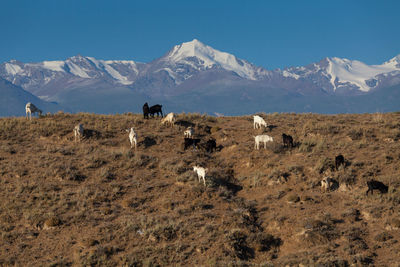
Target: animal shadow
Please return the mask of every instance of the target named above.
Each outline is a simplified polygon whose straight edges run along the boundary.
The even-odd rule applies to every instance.
[[[152,147],[150,146],[156,145],[156,140],[154,138],[150,137],[145,137],[145,139],[139,143],[142,144],[143,144],[145,148]]]
[[[83,133],[83,137],[88,139],[90,138],[99,139],[101,136],[101,132],[96,130],[88,129],[84,129]]]
[[[194,123],[184,120],[179,120],[174,123],[177,125],[182,126],[186,128],[189,127],[194,127],[195,125]]]
[[[268,131],[272,131],[275,127],[276,128],[278,127],[275,125],[269,125],[266,127],[270,130]]]

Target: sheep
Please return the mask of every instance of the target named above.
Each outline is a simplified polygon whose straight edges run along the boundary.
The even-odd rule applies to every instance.
[[[35,106],[35,105],[30,102],[29,101],[26,105],[25,110],[26,108],[26,119],[28,119],[28,112],[29,114],[29,119],[31,120],[32,113],[38,113],[38,116],[41,116],[42,114],[42,110],[41,110]]]
[[[135,132],[133,127],[131,127],[129,131],[128,129],[125,131],[129,133],[129,139],[131,146],[132,149],[134,147],[136,150],[137,146],[137,139],[138,137],[136,132]]]
[[[292,136],[288,135],[287,135],[284,133],[282,133],[282,135],[283,143],[284,147],[293,148],[294,144],[293,146],[293,140]]]
[[[254,117],[253,115],[254,121],[254,129],[259,128],[261,128],[261,126],[267,127],[267,123],[265,122],[263,118],[257,115],[255,115]]]
[[[144,119],[149,118],[149,107],[147,101],[143,106],[143,113]]]
[[[192,137],[194,134],[194,128],[190,126],[190,127],[187,128],[184,132],[184,137],[188,138],[192,138]]]
[[[339,183],[334,179],[332,178],[326,177],[320,182],[321,184],[321,191],[325,192],[333,190],[337,190],[335,189],[339,188]]]
[[[156,112],[158,117],[160,112],[161,113],[161,117],[163,117],[162,106],[162,105],[157,104],[155,105],[154,105],[149,108],[149,112],[152,116],[153,118],[154,116],[154,115]]]
[[[185,151],[188,147],[193,146],[193,148],[199,147],[198,146],[200,142],[200,139],[196,138],[198,139],[188,138],[184,138],[184,149]]]
[[[343,155],[339,154],[341,155],[336,156],[335,159],[335,167],[337,171],[342,164],[344,167],[345,163]]]
[[[371,193],[372,194],[373,194],[373,190],[379,190],[381,194],[387,193],[388,191],[388,186],[379,181],[373,180],[369,180],[371,181],[367,181],[368,190],[367,190],[366,194],[367,196],[370,191]]]
[[[166,117],[161,120],[161,124],[171,124],[169,125],[174,126],[175,120],[176,122],[176,118],[174,113],[169,113]]]
[[[212,138],[210,138],[203,146],[207,152],[212,153],[214,150],[215,152],[217,148],[216,144],[216,140]]]
[[[84,130],[83,125],[79,123],[79,124],[75,126],[73,130],[75,139],[76,142],[78,138],[79,142],[83,136]]]
[[[206,173],[208,170],[209,169],[198,166],[193,166],[193,170],[197,175],[200,183],[202,178],[205,186],[205,179]]]
[[[265,135],[256,135],[258,136],[254,136],[255,140],[255,149],[259,149],[260,143],[261,142],[265,143],[264,144],[264,149],[266,149],[266,143],[269,142],[273,142],[273,138],[271,136]]]

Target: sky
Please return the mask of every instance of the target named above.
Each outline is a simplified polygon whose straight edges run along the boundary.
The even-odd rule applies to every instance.
[[[362,61],[368,64],[380,64],[400,54],[400,1],[396,0],[337,0],[333,1],[315,0],[260,1],[208,0],[197,1],[179,0],[146,0],[140,1],[104,0],[2,0],[0,11],[0,63],[14,59],[24,62],[37,62],[47,60],[63,60],[78,54],[107,60],[114,59],[134,60],[140,62],[149,62],[164,55],[175,45],[196,39],[218,50],[233,54],[254,64],[270,70],[277,68],[306,65],[320,60],[326,57],[339,57]]]

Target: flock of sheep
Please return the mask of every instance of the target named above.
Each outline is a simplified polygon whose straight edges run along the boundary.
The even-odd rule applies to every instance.
[[[149,107],[147,102],[143,106],[143,113],[144,119],[148,119],[150,114],[152,116],[161,114],[162,119],[160,124],[174,126],[177,117],[172,112],[163,117],[162,109],[162,105],[156,105]],[[184,132],[184,150],[191,146],[195,148],[199,146],[200,140],[193,138],[194,134],[194,128],[190,126]],[[371,180],[367,182],[368,190],[366,194],[370,192],[373,194],[373,190],[379,190],[382,194],[388,192],[388,186],[384,185],[381,181]],[[338,182],[332,178],[326,177],[320,182],[322,191],[329,191],[338,187]],[[273,138],[265,134],[254,136],[255,142],[254,148],[258,150],[260,147],[260,143],[263,143],[265,149],[268,142],[273,142]],[[31,120],[32,113],[38,113],[39,117],[42,113],[42,110],[38,109],[35,105],[30,102],[26,104],[26,118]],[[137,149],[137,144],[138,136],[133,127],[126,130],[132,148]],[[197,165],[193,167],[193,171],[197,174],[199,181],[203,180],[204,186],[206,183],[205,179],[208,169]],[[80,141],[83,136],[84,128],[82,124],[77,124],[73,130],[75,141]],[[263,127],[267,128],[268,126],[264,119],[255,114],[253,123],[254,129],[262,128]],[[284,133],[282,135],[283,147],[294,148],[293,137]],[[205,144],[205,148],[208,153],[216,150],[216,143],[215,139],[210,139]],[[341,165],[345,166],[345,160],[343,155],[339,155],[335,157],[335,167],[337,171]]]

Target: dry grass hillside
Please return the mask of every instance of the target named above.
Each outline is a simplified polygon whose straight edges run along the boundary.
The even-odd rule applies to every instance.
[[[143,120],[142,115],[132,114],[117,115],[69,114],[58,113],[27,121],[23,118],[0,118],[0,265],[39,266],[99,265],[104,266],[247,266],[360,266],[372,264],[376,266],[398,266],[400,255],[400,113],[349,115],[281,114],[261,114],[272,127],[268,129],[253,129],[252,116],[215,118],[196,114],[178,114],[178,124],[174,128],[161,126],[159,119]],[[215,137],[219,150],[213,153],[193,149],[183,150],[183,131],[187,125],[195,125],[196,136],[206,141],[210,136]],[[389,186],[389,193],[381,195],[378,190],[366,197],[366,180],[376,179]],[[264,131],[275,139],[266,149],[254,150],[254,136]],[[327,176],[337,179],[340,187],[329,192],[321,192],[319,181]],[[191,168],[197,164],[207,167],[206,187],[198,181]],[[86,137],[80,142],[74,142],[72,129],[79,121],[84,125]],[[133,126],[139,135],[137,150],[131,150],[126,130]],[[292,134],[296,145],[292,150],[282,147],[281,133]],[[346,166],[335,170],[334,159],[337,154],[344,154]]]

